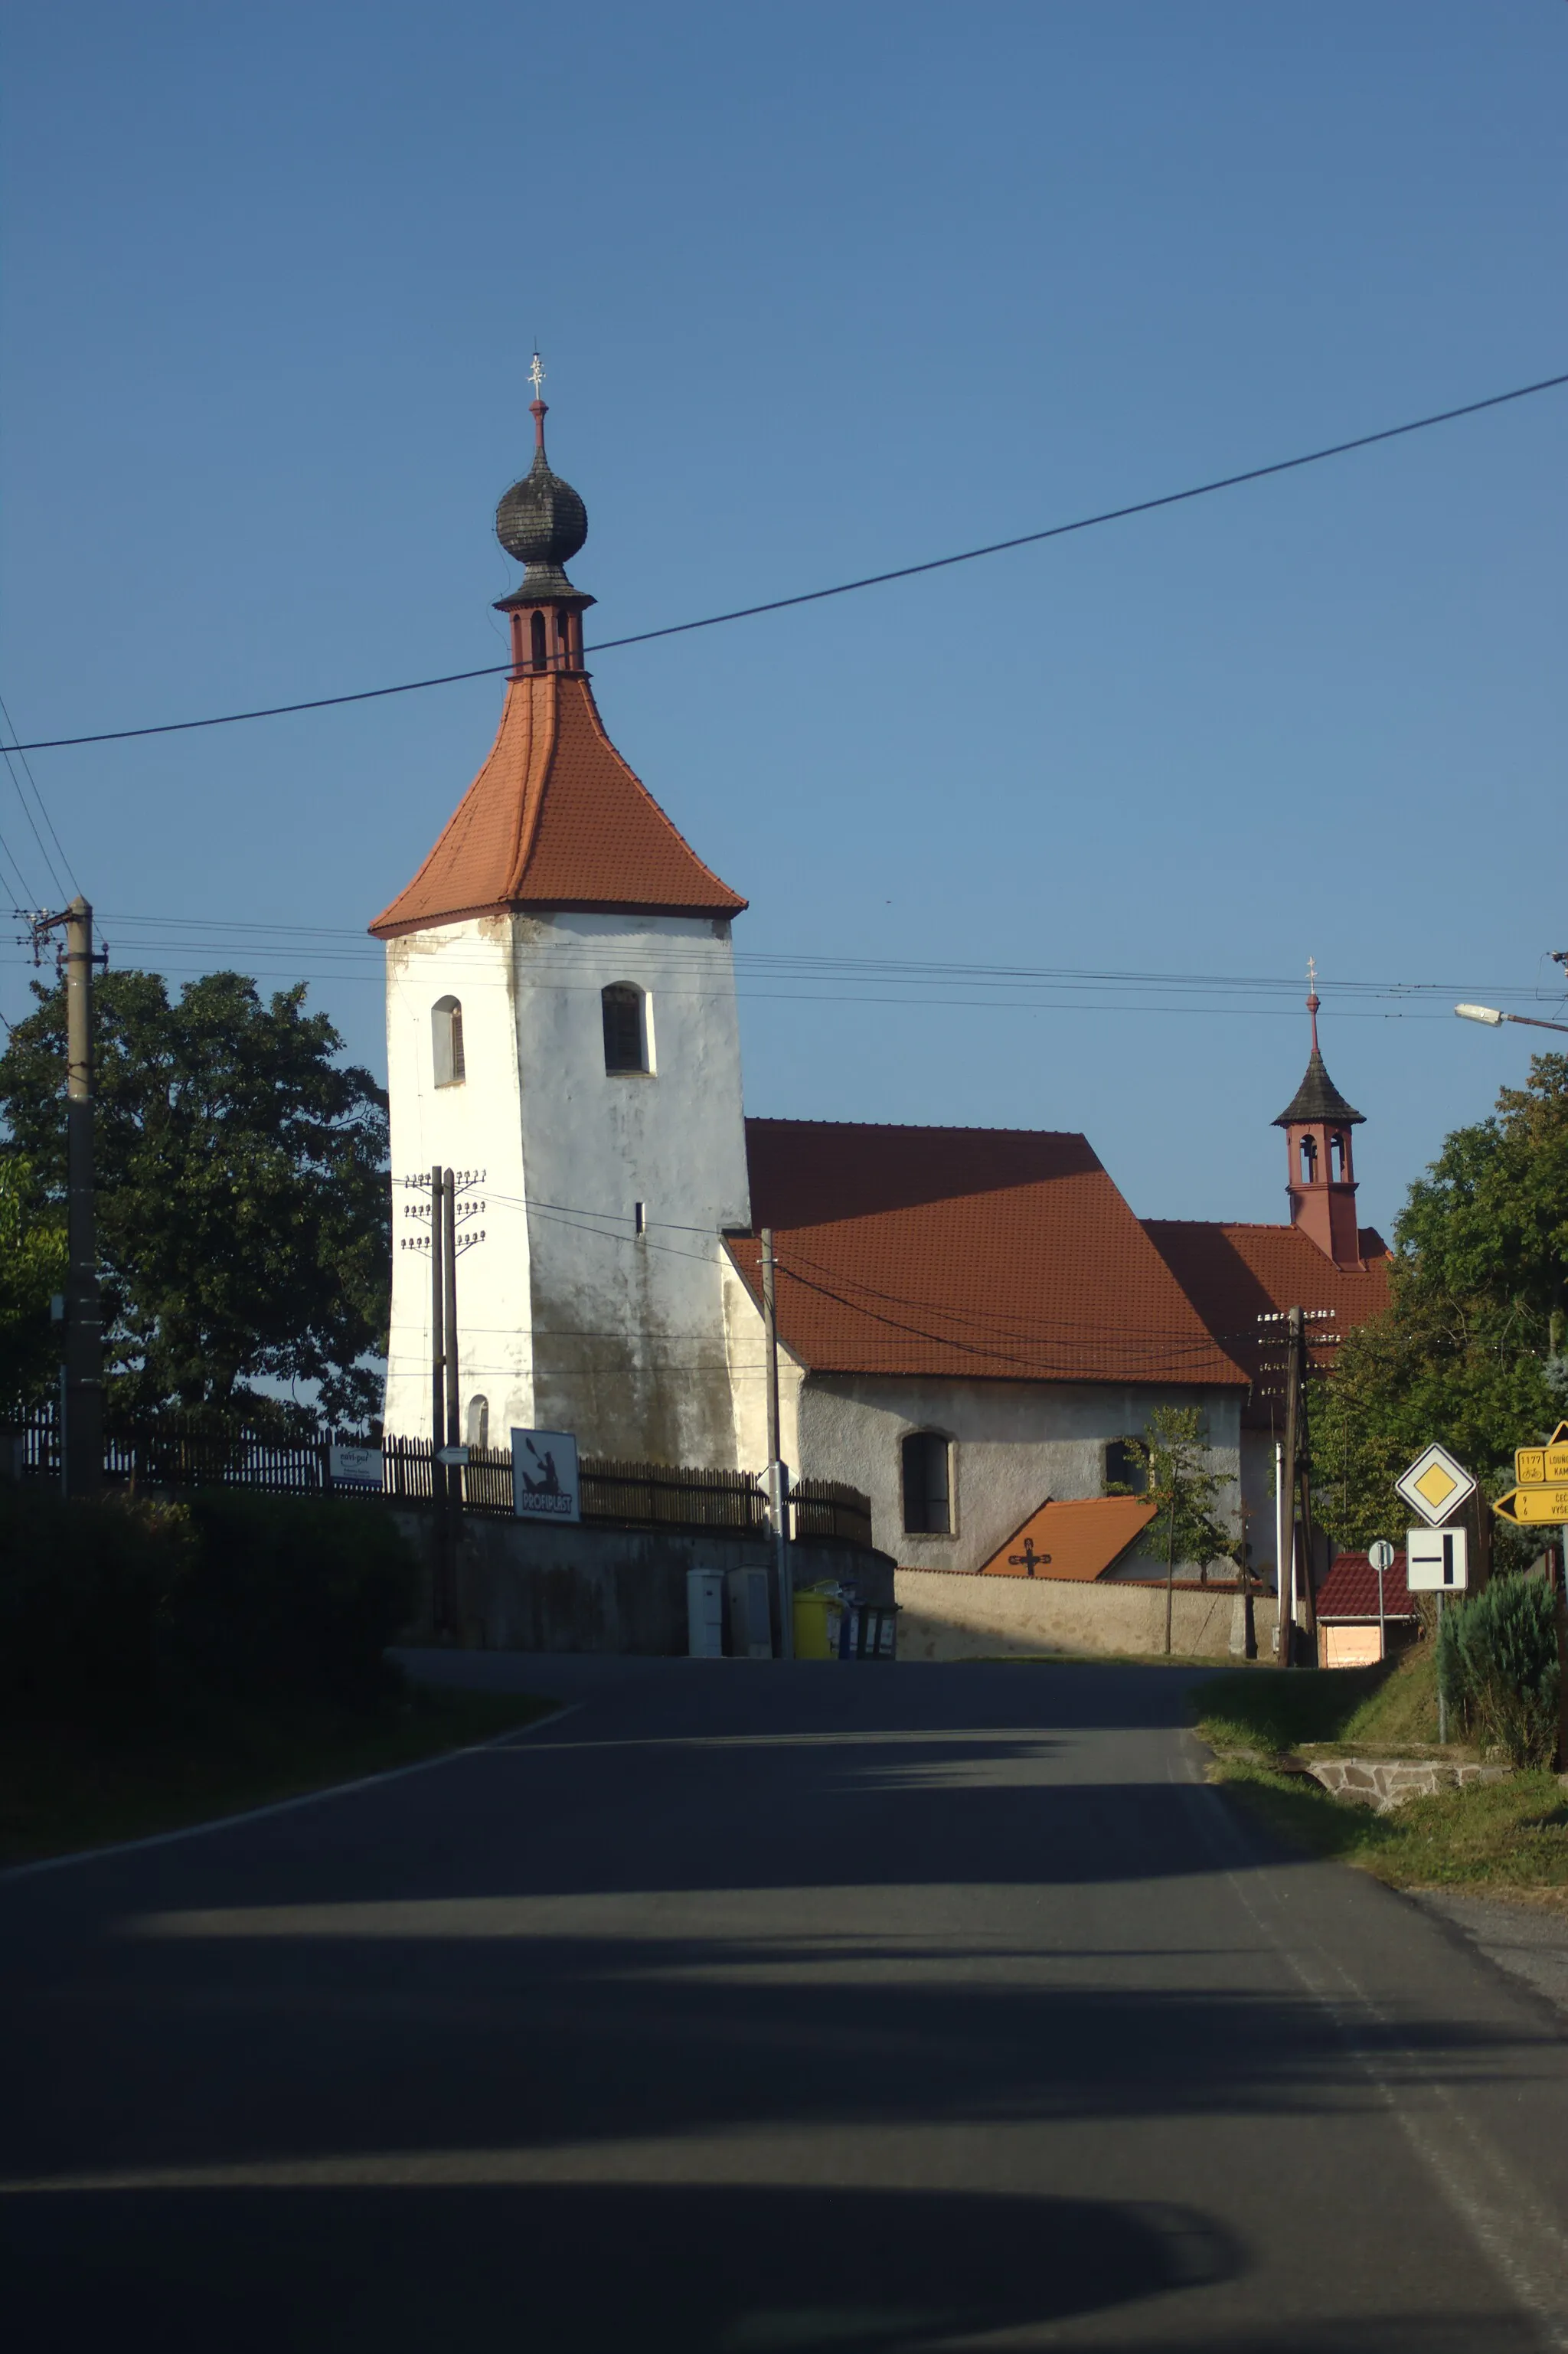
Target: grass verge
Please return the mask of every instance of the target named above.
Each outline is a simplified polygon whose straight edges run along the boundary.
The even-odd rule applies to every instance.
[[[556,1703],[525,1695],[432,1690],[411,1685],[363,1710],[249,1704],[211,1712],[172,1714],[117,1725],[13,1720],[0,1729],[0,1866],[115,1842],[210,1819],[421,1760],[524,1725],[553,1711]]]
[[[1331,1797],[1292,1763],[1291,1753],[1306,1750],[1415,1755],[1436,1744],[1435,1664],[1430,1645],[1423,1645],[1391,1670],[1251,1670],[1213,1678],[1195,1690],[1199,1734],[1215,1753],[1210,1779],[1225,1786],[1274,1836],[1299,1850],[1348,1861],[1398,1887],[1471,1889],[1568,1906],[1568,1792],[1550,1771],[1521,1772],[1504,1781],[1411,1800],[1387,1815]]]

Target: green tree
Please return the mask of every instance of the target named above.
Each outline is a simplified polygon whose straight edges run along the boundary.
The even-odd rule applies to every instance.
[[[1568,1408],[1568,1363],[1562,1351],[1568,1297],[1568,1056],[1534,1057],[1526,1087],[1502,1089],[1491,1118],[1451,1134],[1427,1172],[1413,1185],[1397,1224],[1388,1311],[1345,1339],[1337,1353],[1334,1379],[1312,1399],[1311,1442],[1315,1506],[1324,1524],[1341,1544],[1360,1546],[1389,1532],[1400,1511],[1392,1483],[1420,1449],[1435,1439],[1450,1447],[1492,1496],[1512,1485],[1512,1451],[1548,1434]],[[1493,1522],[1500,1565],[1539,1551],[1537,1539]]]
[[[160,975],[131,970],[106,973],[94,990],[96,1203],[111,1394],[139,1407],[249,1404],[257,1379],[318,1384],[323,1411],[344,1421],[359,1421],[378,1405],[379,1376],[361,1360],[385,1347],[390,1282],[386,1097],[367,1071],[337,1062],[343,1041],[326,1015],[305,1012],[303,984],[262,1000],[249,977],[220,971],[185,984],[173,1002]],[[60,1205],[65,1196],[65,1008],[63,989],[33,985],[37,1006],[15,1029],[0,1063],[0,1099],[15,1149],[32,1161],[47,1201]]]
[[[1147,1531],[1142,1550],[1164,1562],[1167,1585],[1165,1649],[1171,1649],[1171,1609],[1175,1564],[1193,1563],[1204,1570],[1212,1561],[1234,1559],[1241,1544],[1237,1531],[1215,1511],[1216,1501],[1228,1481],[1212,1468],[1200,1408],[1166,1405],[1152,1409],[1143,1437],[1125,1442],[1143,1477],[1136,1491],[1111,1485],[1107,1493],[1139,1492],[1156,1507],[1156,1516]]]
[[[60,1349],[50,1318],[50,1299],[64,1289],[68,1260],[64,1221],[42,1194],[30,1164],[19,1152],[0,1150],[0,1413],[22,1409],[36,1402],[55,1379]]]

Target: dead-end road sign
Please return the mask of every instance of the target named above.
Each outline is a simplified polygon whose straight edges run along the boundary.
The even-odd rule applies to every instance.
[[[1467,1542],[1465,1531],[1450,1529],[1430,1530],[1410,1529],[1406,1537],[1406,1584],[1409,1590],[1447,1592],[1462,1590],[1467,1586]]]

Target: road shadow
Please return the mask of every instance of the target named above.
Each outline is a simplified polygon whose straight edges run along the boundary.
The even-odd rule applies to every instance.
[[[891,2354],[971,2342],[994,2330],[1057,2323],[1229,2276],[1240,2260],[1225,2237],[1194,2211],[1084,2200],[768,2186],[554,2185],[406,2190],[162,2191],[10,2200],[0,2212],[11,2345],[21,2354],[122,2342],[236,2354],[310,2354],[359,2343],[384,2354],[520,2344],[561,2354]]]

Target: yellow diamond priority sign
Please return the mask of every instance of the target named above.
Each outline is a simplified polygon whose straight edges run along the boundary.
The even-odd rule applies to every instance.
[[[1476,1491],[1476,1480],[1448,1451],[1436,1443],[1422,1453],[1396,1483],[1397,1493],[1432,1527],[1439,1527],[1463,1507]]]

